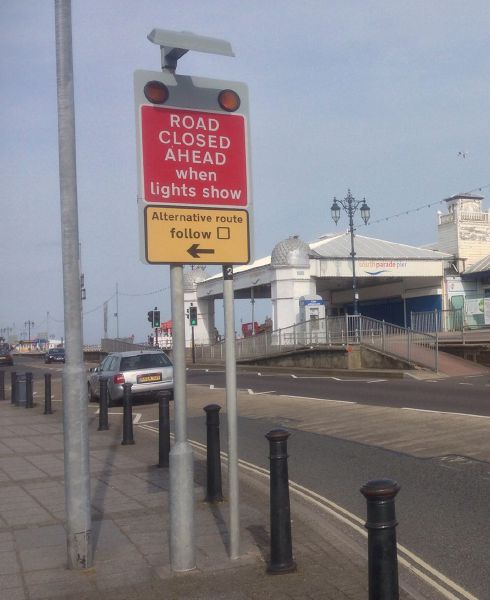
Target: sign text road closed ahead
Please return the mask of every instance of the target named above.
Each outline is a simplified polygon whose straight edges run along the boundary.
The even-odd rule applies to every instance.
[[[248,205],[245,142],[245,126],[244,117],[240,115],[218,114],[164,107],[141,106],[141,117],[144,199],[148,202],[160,202],[166,204],[220,205],[244,207]]]
[[[218,264],[245,264],[249,262],[248,239],[248,214],[246,210],[238,209],[208,209],[168,206],[152,206],[145,207],[146,253],[146,261],[151,264],[187,263]]]
[[[251,259],[253,244],[250,235],[252,227],[252,204],[249,168],[248,99],[247,87],[243,83],[177,75],[169,72],[135,71],[135,107],[136,111],[139,189],[138,200],[140,220],[141,259],[148,263],[247,264]],[[172,207],[181,211],[172,212]]]

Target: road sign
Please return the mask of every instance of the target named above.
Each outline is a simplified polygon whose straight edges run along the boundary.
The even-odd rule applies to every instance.
[[[176,75],[170,72],[135,71],[135,108],[136,112],[139,190],[138,201],[140,220],[141,259],[145,262],[160,264],[175,263],[228,264],[247,264],[251,258],[253,241],[250,237],[252,220],[252,204],[249,168],[248,127],[248,88],[242,83]],[[169,216],[171,206],[178,208],[192,207],[197,215],[205,216],[203,209],[208,209],[210,219],[191,223],[182,228],[183,220],[171,238],[169,222],[148,219],[146,209],[158,207]],[[213,213],[212,208],[235,209],[238,221],[218,223],[214,220],[225,213]],[[213,248],[200,236],[208,232],[214,244]],[[161,235],[165,238],[168,248],[162,248]],[[197,238],[185,238],[194,234]],[[184,247],[189,241],[194,243]]]
[[[215,264],[246,264],[250,261],[249,240],[249,226],[248,211],[241,209],[222,209],[148,205],[144,209],[145,247],[145,261],[151,264],[188,263]]]
[[[156,106],[145,106],[140,107],[142,155],[142,199],[146,202],[183,205],[197,205],[246,207],[248,203],[246,160],[245,118],[241,115],[223,114]]]

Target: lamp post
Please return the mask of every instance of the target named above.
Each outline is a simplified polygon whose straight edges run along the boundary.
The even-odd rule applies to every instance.
[[[353,300],[353,308],[354,316],[358,314],[359,295],[357,289],[357,285],[355,264],[355,260],[354,227],[353,217],[359,206],[360,208],[361,217],[366,225],[370,217],[370,209],[366,202],[365,198],[361,201],[356,200],[352,195],[349,188],[347,195],[344,200],[338,200],[334,197],[333,203],[331,209],[331,216],[336,225],[340,218],[340,211],[341,206],[348,216],[349,220],[349,229],[351,241],[351,251],[350,255],[352,260],[352,278]]]
[[[29,343],[31,340],[31,336],[30,331],[31,331],[31,327],[34,327],[34,322],[29,320],[24,323],[24,326],[28,328],[28,339]]]

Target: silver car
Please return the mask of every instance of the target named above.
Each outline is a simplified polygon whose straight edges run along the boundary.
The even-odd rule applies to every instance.
[[[113,404],[117,401],[121,401],[123,397],[123,383],[132,383],[131,389],[133,397],[153,396],[157,392],[165,391],[173,398],[173,366],[167,355],[161,351],[135,351],[111,353],[98,366],[91,369],[88,376],[88,395],[90,401],[96,401],[99,396],[99,382],[101,378],[107,378],[108,398],[109,404]]]

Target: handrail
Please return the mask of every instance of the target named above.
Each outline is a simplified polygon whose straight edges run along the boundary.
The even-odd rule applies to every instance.
[[[328,317],[306,321],[276,330],[259,333],[249,337],[236,340],[236,356],[238,360],[250,358],[271,356],[301,348],[328,347],[336,346],[363,345],[422,366],[437,370],[437,337],[431,334],[413,330],[360,315],[345,315],[340,317]],[[218,360],[223,358],[222,342],[208,346],[195,346],[196,360]]]

